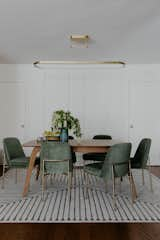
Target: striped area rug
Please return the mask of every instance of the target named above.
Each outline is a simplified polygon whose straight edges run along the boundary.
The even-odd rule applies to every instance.
[[[121,186],[118,180],[116,184],[116,188],[117,198],[116,196],[117,209],[114,211],[112,199],[112,185],[110,181],[108,184],[108,192],[106,193],[104,189],[104,185],[102,181],[94,177],[89,177],[90,186],[88,192],[88,197],[86,197],[83,176],[83,169],[76,169],[73,181],[70,200],[68,199],[67,186],[67,178],[64,176],[57,176],[51,180],[48,176],[47,185],[47,189],[45,192],[45,198],[42,202],[41,195],[41,187],[40,180],[36,181],[34,179],[34,174],[32,177],[30,191],[26,198],[21,198],[25,176],[25,171],[20,169],[18,176],[18,184],[14,184],[14,171],[12,170],[7,172],[5,182],[5,189],[0,191],[0,222],[15,222],[13,223],[22,222],[44,223],[82,222],[106,222],[110,223],[129,222],[160,222],[160,181],[157,177],[153,176],[153,181],[154,193],[151,193],[149,189],[149,183],[148,172],[145,170],[145,185],[142,187],[141,178],[141,172],[137,170],[133,172],[138,194],[138,200],[132,205],[131,201],[129,185],[127,177],[122,183]]]

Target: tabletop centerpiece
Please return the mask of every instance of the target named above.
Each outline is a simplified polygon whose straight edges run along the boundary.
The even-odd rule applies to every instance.
[[[71,131],[72,134],[78,138],[80,138],[82,134],[81,135],[81,130],[80,123],[78,119],[79,118],[74,117],[70,111],[58,110],[54,112],[53,111],[52,120],[52,129],[57,130],[55,131],[60,131],[60,141],[65,142],[67,142],[69,137],[69,133],[67,132]]]

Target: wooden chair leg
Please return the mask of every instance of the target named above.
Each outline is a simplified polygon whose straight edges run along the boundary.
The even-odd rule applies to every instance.
[[[50,182],[51,186],[53,183],[53,178],[52,180],[53,175],[51,173],[50,178]]]
[[[134,203],[134,198],[133,187],[131,177],[129,173],[128,178],[129,176],[130,189],[131,194],[132,204]]]
[[[72,176],[73,182],[73,187],[76,187],[76,173],[74,167],[73,169],[73,178]]]
[[[138,197],[136,188],[134,180],[132,173],[131,171],[131,179],[133,188],[134,196],[135,199]]]
[[[45,176],[46,175],[42,174],[42,201],[44,201],[44,197],[45,185]]]
[[[70,201],[71,193],[72,179],[72,172],[68,172],[68,198]]]
[[[113,205],[114,209],[116,209],[116,205],[115,192],[115,180],[114,171],[114,167],[112,164],[112,193],[113,201]]]
[[[84,179],[85,193],[85,197],[88,198],[89,197],[88,190],[89,181],[88,180],[88,172],[87,174],[84,170]]]
[[[145,184],[144,173],[144,169],[142,167],[142,184],[144,185]]]
[[[44,169],[44,161],[43,159],[42,166],[42,197],[41,198],[43,202],[44,200],[44,194],[45,186],[45,182]]]
[[[132,203],[134,203],[134,202],[137,197],[137,193],[134,181],[131,169],[131,164],[129,160],[129,172],[128,176],[129,176],[130,187],[131,193]]]
[[[120,194],[122,190],[122,184],[121,184],[123,180],[123,178],[121,177],[119,182],[120,188]]]
[[[108,191],[108,183],[106,179],[104,179],[105,190],[106,194]]]
[[[15,184],[17,184],[17,174],[18,176],[17,171],[18,171],[16,167],[15,169]]]
[[[86,180],[85,171],[85,161],[83,159],[83,175],[84,183],[84,187],[86,185],[86,181],[84,180]]]
[[[152,178],[151,167],[150,165],[148,171],[149,169],[149,174],[150,188],[151,192],[153,192],[153,187]]]
[[[131,195],[132,203],[133,205],[134,202],[133,189],[131,178],[130,174],[129,176],[128,174],[130,188]]]
[[[153,192],[153,186],[152,179],[151,166],[150,161],[150,157],[148,158],[149,166],[148,168],[149,174],[150,188],[151,192]]]
[[[56,174],[56,173],[52,173],[54,174],[51,174],[50,182],[52,185],[54,180],[55,182]]]
[[[4,185],[5,177],[5,163],[3,163],[3,167],[2,180],[2,189],[4,189]]]
[[[87,188],[87,196],[89,199],[89,191],[88,193],[90,183],[89,176],[87,172],[86,176],[86,180]]]

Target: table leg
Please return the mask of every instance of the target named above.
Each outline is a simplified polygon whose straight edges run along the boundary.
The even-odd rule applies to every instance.
[[[34,167],[35,162],[37,154],[40,150],[40,148],[38,147],[34,147],[32,151],[29,163],[29,168],[28,166],[25,182],[22,196],[25,197],[27,195],[29,187],[31,175],[32,175],[32,171]]]
[[[134,198],[136,199],[138,197],[135,184],[134,179],[132,173],[131,174],[131,179],[133,187]]]

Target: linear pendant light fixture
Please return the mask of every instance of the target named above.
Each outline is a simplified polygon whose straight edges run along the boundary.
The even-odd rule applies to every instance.
[[[57,61],[53,60],[55,61],[36,61],[32,64],[35,66],[43,65],[58,64],[90,64],[99,64],[122,65],[123,67],[125,66],[125,62],[121,61],[99,61],[93,60],[81,61],[77,60],[73,61],[74,60],[62,61]],[[86,34],[87,35],[83,35],[75,34],[70,36],[71,46],[71,48],[75,47],[80,46],[84,48],[88,48],[88,44],[90,39],[90,36]]]
[[[122,65],[124,67],[126,63],[122,61],[93,61],[95,60],[89,61],[80,61],[76,60],[78,61],[36,61],[32,64],[35,66],[42,65],[59,64],[108,64],[113,65],[111,64],[116,65]]]

